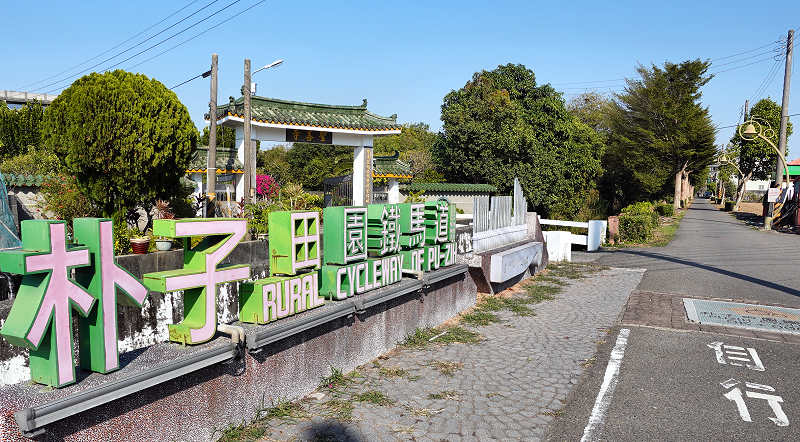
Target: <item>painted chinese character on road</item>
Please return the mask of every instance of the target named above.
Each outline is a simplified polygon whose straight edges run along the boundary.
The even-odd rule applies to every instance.
[[[789,425],[789,420],[782,407],[783,397],[768,393],[775,393],[775,388],[768,385],[746,382],[742,383],[734,379],[729,379],[719,384],[727,391],[722,395],[727,399],[735,403],[738,413],[743,421],[748,422],[752,422],[751,414],[744,397],[766,401],[774,415],[767,418],[779,427],[785,427]],[[744,387],[744,394],[740,386]]]
[[[765,368],[755,348],[749,347],[748,348],[737,346],[723,344],[722,342],[712,342],[706,346],[714,350],[716,359],[719,364],[737,366],[745,366],[751,370],[760,371],[765,371]]]

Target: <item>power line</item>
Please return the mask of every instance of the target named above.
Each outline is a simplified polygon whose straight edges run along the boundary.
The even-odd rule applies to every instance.
[[[211,75],[211,70],[207,70],[209,71],[204,72],[186,80],[170,88],[172,90],[176,89],[176,88],[193,80],[202,77],[202,78],[206,78]]]
[[[39,90],[43,90],[66,80],[69,80],[85,73],[139,46],[170,29],[174,27],[220,0],[212,0],[212,1],[194,12],[144,40],[114,55],[75,74],[72,74],[59,80],[53,82],[41,87]],[[61,89],[57,88],[46,92],[47,93]]]
[[[767,51],[762,52],[755,54],[739,59],[719,64],[714,64],[712,61],[712,66],[719,67],[735,64],[750,60],[755,57],[761,56],[763,55],[772,53],[774,55],[780,54],[777,52],[779,48],[776,47]]]
[[[716,60],[721,60],[730,58],[750,53],[761,49],[769,46],[774,45],[780,42],[780,40],[776,40],[762,46],[752,49],[738,53],[722,57],[720,57],[716,58]],[[715,59],[712,59],[712,63],[714,61]]]
[[[750,66],[754,64],[760,63],[764,61],[773,60],[773,57],[765,57],[767,58],[760,59],[743,65],[730,68],[719,71],[713,72],[710,74],[714,75],[746,67]]]
[[[143,34],[184,10],[199,0],[192,0],[191,2],[174,12],[168,15],[158,22],[148,27],[118,44],[96,55],[57,73],[45,78],[25,85],[19,88],[18,90],[25,90],[34,85],[50,80],[85,64],[102,56],[120,47]]]
[[[759,85],[754,93],[750,96],[750,101],[754,103],[757,101],[766,90],[774,79],[779,69],[780,63],[780,59],[773,64],[765,77]]]
[[[174,49],[212,30],[250,10],[266,2],[266,0],[262,0],[220,22],[171,47],[155,55],[137,63],[129,67],[130,70],[161,56]]]

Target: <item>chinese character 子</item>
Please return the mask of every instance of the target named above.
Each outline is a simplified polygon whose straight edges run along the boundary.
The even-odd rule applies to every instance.
[[[232,219],[184,219],[180,220],[154,220],[153,234],[173,238],[184,238],[184,269],[144,274],[144,283],[151,290],[165,292],[184,290],[184,318],[181,323],[169,326],[170,341],[192,344],[202,343],[211,339],[216,331],[216,289],[218,284],[247,279],[250,274],[250,267],[246,265],[219,267],[219,263],[233,250],[246,233],[246,220]],[[194,247],[190,247],[190,237],[204,236],[203,240]]]
[[[22,250],[11,250],[0,253],[0,270],[24,275],[16,299],[0,332],[12,344],[30,348],[30,362],[31,376],[34,381],[53,386],[62,386],[75,382],[72,341],[72,310],[73,306],[83,316],[87,317],[96,299],[70,277],[72,268],[89,265],[90,255],[86,247],[67,247],[65,233],[66,224],[62,221],[28,220],[22,222]]]
[[[767,418],[779,427],[784,427],[789,425],[789,421],[787,416],[783,410],[781,404],[783,400],[781,396],[766,393],[774,393],[775,389],[768,385],[746,382],[743,384],[746,389],[744,396],[740,387],[736,387],[742,383],[734,379],[730,379],[719,384],[728,391],[722,395],[729,400],[735,403],[738,412],[742,420],[746,422],[752,422],[751,415],[746,403],[744,397],[755,399],[765,400],[768,404],[775,416]]]
[[[765,368],[758,354],[754,348],[746,348],[738,346],[726,345],[721,342],[713,342],[706,345],[715,351],[715,355],[718,363],[724,365],[741,366],[745,366],[749,369],[757,371],[765,371]]]
[[[118,348],[117,303],[126,303],[141,307],[148,292],[142,283],[121,267],[117,265],[114,259],[114,249],[112,221],[108,219],[92,218],[80,218],[74,220],[73,225],[76,242],[87,246],[91,256],[91,267],[81,267],[76,269],[76,278],[97,301],[96,307],[87,318],[81,321],[80,334],[80,358],[81,366],[98,372],[106,373],[119,368]],[[126,300],[117,297],[117,287],[128,296]]]

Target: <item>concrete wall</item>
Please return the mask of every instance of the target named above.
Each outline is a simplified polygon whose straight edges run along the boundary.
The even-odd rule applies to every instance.
[[[296,399],[314,390],[322,377],[329,375],[331,366],[347,372],[394,348],[396,344],[418,328],[438,325],[475,304],[476,286],[464,272],[433,284],[423,294],[413,292],[367,309],[364,313],[332,321],[266,346],[261,352],[245,354],[243,359],[227,364],[217,364],[49,425],[44,440],[214,440],[221,435],[214,430],[250,421],[259,409],[267,408],[275,401]],[[0,389],[0,440],[14,440],[20,438],[12,415],[15,410],[62,398],[68,393],[65,389],[51,390],[18,384]],[[194,348],[171,344],[129,353],[122,358],[132,364],[153,366],[182,351],[192,352]],[[103,375],[92,375],[71,389],[84,389],[101,379]],[[263,327],[281,326],[281,320]],[[213,342],[207,345],[230,345]]]
[[[443,197],[448,199],[449,202],[453,204],[459,209],[463,210],[467,214],[473,213],[474,197],[478,195],[474,193],[454,192],[439,192],[425,191],[422,197],[427,201],[435,201]],[[400,201],[404,202],[409,195],[406,190],[401,190]]]
[[[165,294],[157,292],[150,292],[141,309],[136,307],[118,305],[118,325],[120,354],[147,347],[154,344],[168,341],[168,325],[180,322],[183,317],[183,304],[182,291]],[[124,255],[116,258],[117,263],[139,278],[145,273],[182,268],[183,262],[183,250],[164,251],[140,255]],[[27,349],[11,345],[4,339],[0,338],[0,386],[30,380]],[[222,264],[251,264],[251,280],[267,277],[268,266],[266,241],[246,241],[240,243]],[[217,295],[217,314],[219,323],[230,323],[238,318],[238,282],[220,284]],[[13,299],[0,300],[0,324],[4,321],[10,311]],[[78,315],[74,315],[76,325]],[[76,341],[75,348],[79,348]]]

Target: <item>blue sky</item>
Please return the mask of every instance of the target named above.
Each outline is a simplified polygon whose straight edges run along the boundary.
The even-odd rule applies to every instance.
[[[703,100],[717,125],[726,126],[737,123],[744,100],[753,96],[768,77],[763,94],[780,102],[783,68],[773,69],[774,62],[767,51],[774,45],[742,55],[732,56],[785,38],[788,28],[800,28],[800,1],[762,3],[725,1],[659,2],[568,2],[496,1],[426,1],[386,2],[266,1],[214,29],[152,60],[146,60],[255,4],[260,0],[220,0],[168,31],[96,68],[112,66],[235,1],[234,5],[168,41],[117,66],[153,77],[171,87],[208,69],[212,51],[220,55],[219,101],[240,93],[244,58],[251,57],[254,69],[280,57],[286,61],[280,68],[257,73],[258,95],[331,104],[357,104],[368,97],[370,110],[381,115],[397,114],[400,122],[425,122],[437,130],[443,95],[464,85],[474,72],[510,62],[523,64],[534,71],[539,83],[550,82],[568,98],[588,87],[607,93],[621,89],[620,78],[633,76],[635,63],[651,64],[695,58],[718,60],[710,71],[723,71],[705,87]],[[66,87],[78,71],[99,63],[213,1],[139,1],[133,2],[84,1],[72,2],[42,1],[34,9],[23,2],[9,2],[3,6],[0,89],[43,91]],[[199,128],[208,103],[208,79],[198,79],[175,89]],[[41,81],[111,48],[187,5],[180,13],[116,50],[48,81]],[[800,56],[795,55],[795,82],[789,113],[800,113]],[[733,127],[718,131],[718,144],[729,140]],[[799,143],[790,138],[789,146]]]

